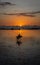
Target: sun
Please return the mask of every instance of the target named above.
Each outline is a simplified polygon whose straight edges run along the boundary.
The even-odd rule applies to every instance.
[[[20,28],[22,26],[20,23]]]

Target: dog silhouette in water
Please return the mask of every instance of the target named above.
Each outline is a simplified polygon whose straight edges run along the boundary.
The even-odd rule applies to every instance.
[[[23,38],[22,37],[22,35],[18,34],[17,39]]]
[[[17,41],[18,46],[20,46],[21,43],[22,45],[21,37],[22,39],[22,34],[21,36],[19,33],[17,37],[16,35]]]

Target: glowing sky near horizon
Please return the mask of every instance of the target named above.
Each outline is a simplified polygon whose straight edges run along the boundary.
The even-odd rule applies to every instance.
[[[40,0],[0,0],[1,5],[0,6],[0,25],[40,25]],[[16,13],[23,13],[32,12],[36,12],[39,11],[39,13],[37,13],[35,17],[26,16],[20,15],[21,16],[13,15],[4,15],[4,13],[12,14],[13,12],[13,14]],[[10,2],[12,4],[10,5],[8,4],[4,4],[4,2]],[[3,3],[4,5],[5,6],[2,5]],[[11,5],[14,4],[16,5]],[[34,15],[36,14],[31,14]]]

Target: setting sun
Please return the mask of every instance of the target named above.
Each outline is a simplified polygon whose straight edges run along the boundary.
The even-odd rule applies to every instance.
[[[20,28],[22,26],[20,23]]]

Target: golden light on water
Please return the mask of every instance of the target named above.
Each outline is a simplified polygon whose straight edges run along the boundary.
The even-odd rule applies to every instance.
[[[40,36],[40,30],[36,31],[38,30],[7,30],[9,31],[5,30],[7,31],[3,30],[2,29],[3,34],[4,38],[6,34],[7,38],[8,36],[11,37],[15,37],[19,34],[23,36],[24,37],[33,37],[31,36],[35,37],[38,36],[36,37]],[[0,30],[0,34],[2,34],[1,32]],[[1,36],[2,35],[0,35],[0,36]]]

